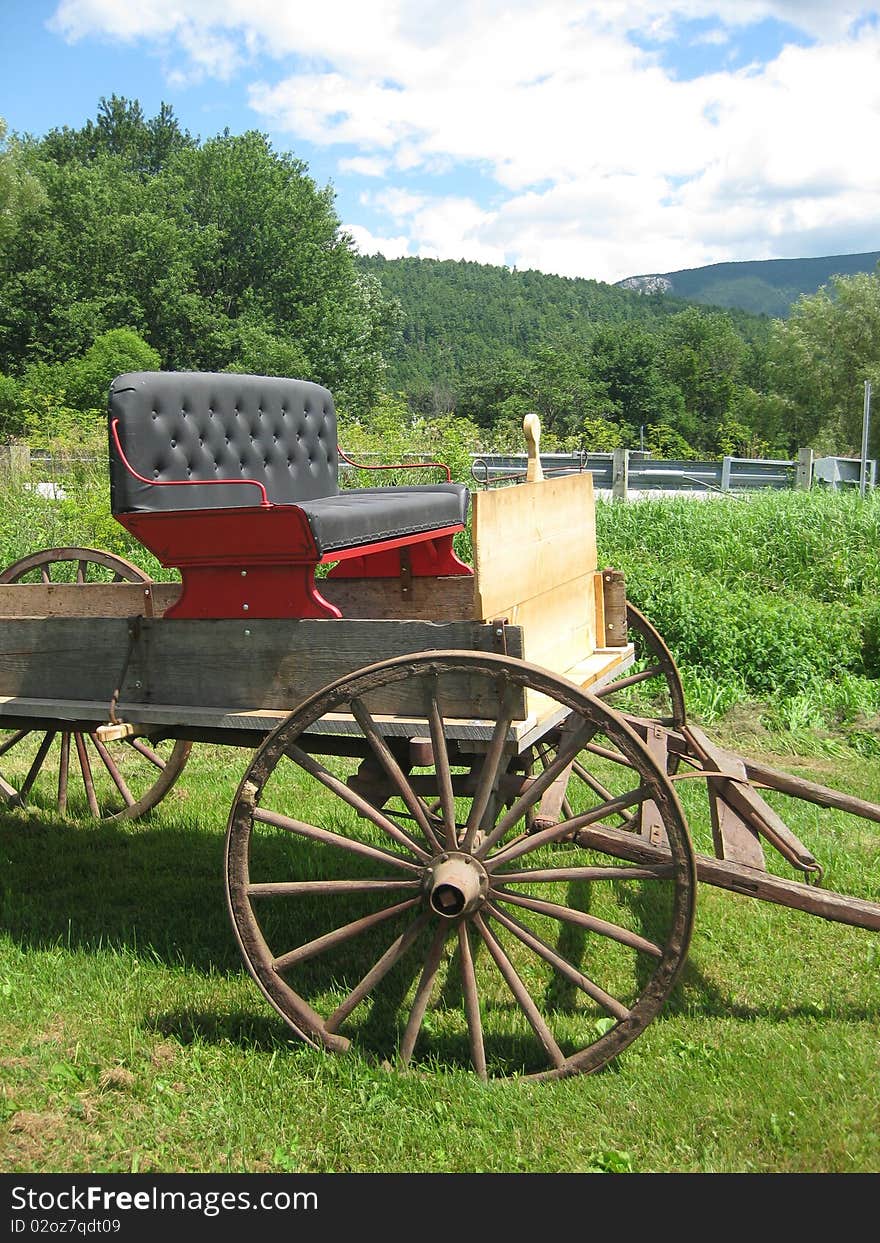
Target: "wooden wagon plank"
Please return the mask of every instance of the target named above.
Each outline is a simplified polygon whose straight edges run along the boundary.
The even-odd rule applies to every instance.
[[[68,583],[0,585],[0,618],[85,617],[127,617],[139,615],[160,615],[178,599],[181,591],[181,583]]]
[[[472,498],[475,569],[480,615],[486,619],[508,615],[513,608],[558,586],[590,575],[597,567],[592,477],[587,473],[492,491],[475,492]]]
[[[118,706],[124,723],[101,731],[102,736],[119,737],[140,732],[214,731],[240,735],[267,734],[277,727],[297,704],[292,702],[283,708],[215,706],[181,702],[146,703],[132,700]],[[48,729],[53,722],[64,721],[103,726],[107,719],[107,702],[98,700],[0,696],[0,725],[27,727],[28,721],[40,722]],[[603,650],[565,672],[568,679],[587,690],[622,673],[633,660],[633,648]],[[566,711],[542,696],[535,696],[533,708],[523,719],[513,722],[508,733],[509,744],[520,752],[562,721]],[[458,740],[464,750],[482,751],[493,734],[494,717],[450,716],[444,718],[448,738]],[[423,711],[416,713],[375,713],[380,732],[386,736],[430,739],[430,729]],[[328,714],[320,724],[320,732],[341,737],[361,737],[359,727],[349,714]]]
[[[364,666],[408,653],[454,649],[494,652],[496,639],[492,626],[483,623],[367,620],[174,620],[144,618],[134,624],[121,618],[68,618],[10,619],[0,629],[0,695],[33,699],[109,701],[123,678],[117,715],[123,718],[125,703],[177,704],[229,710],[262,708],[290,710],[310,694]],[[448,715],[464,717],[493,717],[498,707],[490,680],[464,672],[450,681]],[[370,709],[380,712],[422,714],[422,688],[405,679],[371,698]],[[515,626],[506,630],[507,649],[512,656],[522,656],[522,631]],[[524,693],[517,708],[518,720],[526,716]]]
[[[450,577],[412,577],[406,586],[400,578],[344,579],[326,578],[318,581],[318,588],[322,596],[341,610],[344,619],[381,619],[422,620],[440,622],[475,619],[474,578],[468,576]]]
[[[405,586],[400,578],[352,579],[323,579],[318,586],[322,595],[341,610],[344,618],[363,619],[398,619],[444,621],[471,620],[475,615],[473,577],[414,578]],[[0,618],[160,616],[180,598],[181,584],[177,582],[143,584],[121,582],[117,583],[52,583],[0,585]]]

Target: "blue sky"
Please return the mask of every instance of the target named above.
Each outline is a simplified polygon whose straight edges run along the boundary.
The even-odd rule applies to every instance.
[[[36,133],[94,118],[101,95],[138,98],[149,116],[166,100],[186,128],[205,139],[224,129],[268,132],[276,149],[296,153],[319,184],[333,183],[340,218],[362,251],[468,259],[606,280],[731,260],[822,255],[880,249],[880,12],[876,4],[791,0],[484,0],[170,0],[4,0],[0,113],[12,131]]]

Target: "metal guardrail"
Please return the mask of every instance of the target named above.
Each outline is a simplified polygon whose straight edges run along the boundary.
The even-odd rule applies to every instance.
[[[610,488],[613,480],[613,453],[541,453],[540,458],[545,477],[560,474],[590,472],[593,476],[594,485],[599,488],[605,487]],[[472,476],[478,482],[486,485],[503,478],[509,478],[512,482],[525,477],[528,457],[524,454],[481,454],[472,456]]]
[[[813,483],[837,489],[861,486],[861,459],[833,456],[814,458],[811,449],[801,449],[796,459],[757,459],[728,456],[718,460],[659,460],[642,451],[628,450],[600,453],[541,453],[541,463],[545,476],[589,472],[598,491],[610,491],[616,496],[626,496],[629,492],[662,491],[690,492],[699,491],[733,492],[767,488],[785,489],[796,488],[808,489]],[[68,472],[71,465],[104,462],[106,457],[87,453],[62,455],[59,459],[44,450],[30,450],[26,444],[0,445],[0,477],[25,477],[36,468],[53,479]],[[526,478],[527,454],[471,454],[471,477],[485,487],[506,480],[515,482]],[[874,489],[879,481],[877,460],[867,460],[866,488]],[[385,460],[380,452],[364,452],[360,458],[371,463]],[[403,454],[403,464],[421,459],[419,454]],[[340,462],[340,479],[355,469]]]
[[[540,454],[544,475],[590,472],[597,490],[610,490],[613,495],[624,497],[631,492],[673,491],[678,492],[711,491],[724,493],[769,488],[780,489],[809,488],[814,481],[836,487],[841,485],[858,486],[860,481],[860,460],[830,457],[813,460],[812,450],[800,450],[797,459],[758,459],[727,456],[719,460],[660,460],[642,452],[621,450],[610,453]],[[527,458],[525,454],[483,454],[472,456],[472,476],[477,483],[488,486],[506,479],[512,482],[525,477]],[[877,463],[870,460],[868,486],[876,486]]]
[[[842,485],[859,487],[861,480],[861,458],[822,457],[815,460],[813,466],[813,479],[835,487]],[[867,459],[867,486],[872,489],[877,486],[877,460]]]

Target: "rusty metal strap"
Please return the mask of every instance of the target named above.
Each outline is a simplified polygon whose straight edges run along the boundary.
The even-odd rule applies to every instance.
[[[141,634],[141,616],[135,616],[128,621],[128,642],[125,656],[117,685],[112,694],[109,705],[109,720],[112,725],[120,725],[116,712],[119,700],[135,645],[139,641]]]

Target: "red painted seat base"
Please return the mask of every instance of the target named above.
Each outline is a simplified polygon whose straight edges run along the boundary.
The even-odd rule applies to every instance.
[[[116,513],[117,520],[159,559],[162,566],[179,568],[184,586],[179,601],[164,613],[168,618],[341,618],[341,611],[321,595],[314,576],[316,565],[337,562],[329,577],[399,577],[403,562],[414,577],[469,575],[473,572],[453,554],[452,540],[461,525],[355,548],[334,550],[320,557],[305,515],[295,506],[258,506],[221,509]]]

